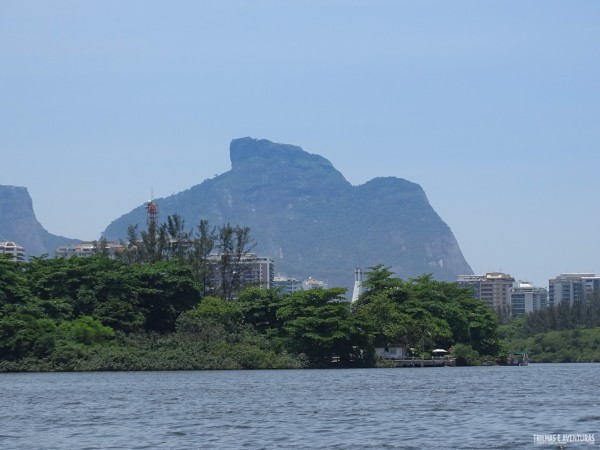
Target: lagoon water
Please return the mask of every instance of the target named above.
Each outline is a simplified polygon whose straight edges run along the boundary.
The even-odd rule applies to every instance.
[[[548,442],[556,434],[593,435],[595,443],[569,443],[563,448],[600,448],[600,364],[533,364],[526,367],[423,368],[346,370],[138,372],[0,374],[0,449],[33,449],[178,448],[258,449],[299,448],[365,449],[394,448],[421,449],[561,448]],[[534,443],[534,435],[547,435],[546,441]]]

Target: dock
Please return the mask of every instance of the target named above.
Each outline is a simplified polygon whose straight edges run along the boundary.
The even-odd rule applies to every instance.
[[[414,357],[413,358],[399,359],[391,359],[394,363],[396,367],[453,367],[457,364],[454,358],[442,357],[434,357],[426,359]]]

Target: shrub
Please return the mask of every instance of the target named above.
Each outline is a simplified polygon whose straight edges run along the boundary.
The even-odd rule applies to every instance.
[[[477,351],[476,351],[470,346],[466,344],[455,344],[451,350],[451,354],[455,357],[457,366],[473,366],[481,364],[480,357]]]

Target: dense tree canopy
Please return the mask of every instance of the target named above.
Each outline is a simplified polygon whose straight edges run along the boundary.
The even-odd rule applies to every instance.
[[[492,355],[500,351],[500,344],[496,333],[497,325],[494,315],[482,302],[474,299],[469,289],[461,288],[455,283],[435,281],[430,274],[406,281],[392,277],[390,270],[381,265],[371,268],[364,283],[365,291],[357,303],[356,309],[366,323],[370,323],[374,331],[374,344],[384,347],[402,345],[421,352],[440,347],[449,348],[456,343],[468,345],[481,354]]]
[[[499,332],[507,343],[507,350],[528,352],[531,362],[600,362],[600,293],[592,292],[586,297],[571,304],[565,302],[553,307],[537,310],[527,314],[523,317],[501,326]]]
[[[356,304],[347,302],[343,288],[317,289],[287,294],[275,289],[265,289],[254,286],[241,287],[234,299],[231,295],[208,295],[203,288],[206,272],[188,256],[216,245],[207,235],[200,247],[183,244],[188,235],[180,221],[172,220],[164,230],[178,245],[168,244],[171,257],[133,263],[132,258],[112,259],[102,253],[86,258],[35,258],[25,263],[16,263],[0,257],[0,370],[80,370],[113,369],[320,367],[355,367],[375,365],[374,347],[404,346],[420,354],[436,347],[449,348],[457,346],[467,353],[494,356],[500,349],[494,314],[482,303],[472,298],[469,291],[452,283],[438,282],[429,275],[402,281],[382,265],[371,268],[364,285],[365,291]],[[246,247],[250,241],[247,229],[232,227],[230,237],[238,248]],[[200,233],[211,233],[206,223]],[[185,255],[178,251],[186,247]]]

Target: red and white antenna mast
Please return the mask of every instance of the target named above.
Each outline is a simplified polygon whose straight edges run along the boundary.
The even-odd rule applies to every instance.
[[[147,212],[147,223],[148,227],[157,225],[158,215],[158,206],[153,200],[153,194],[151,189],[151,199],[147,202],[146,206]]]

